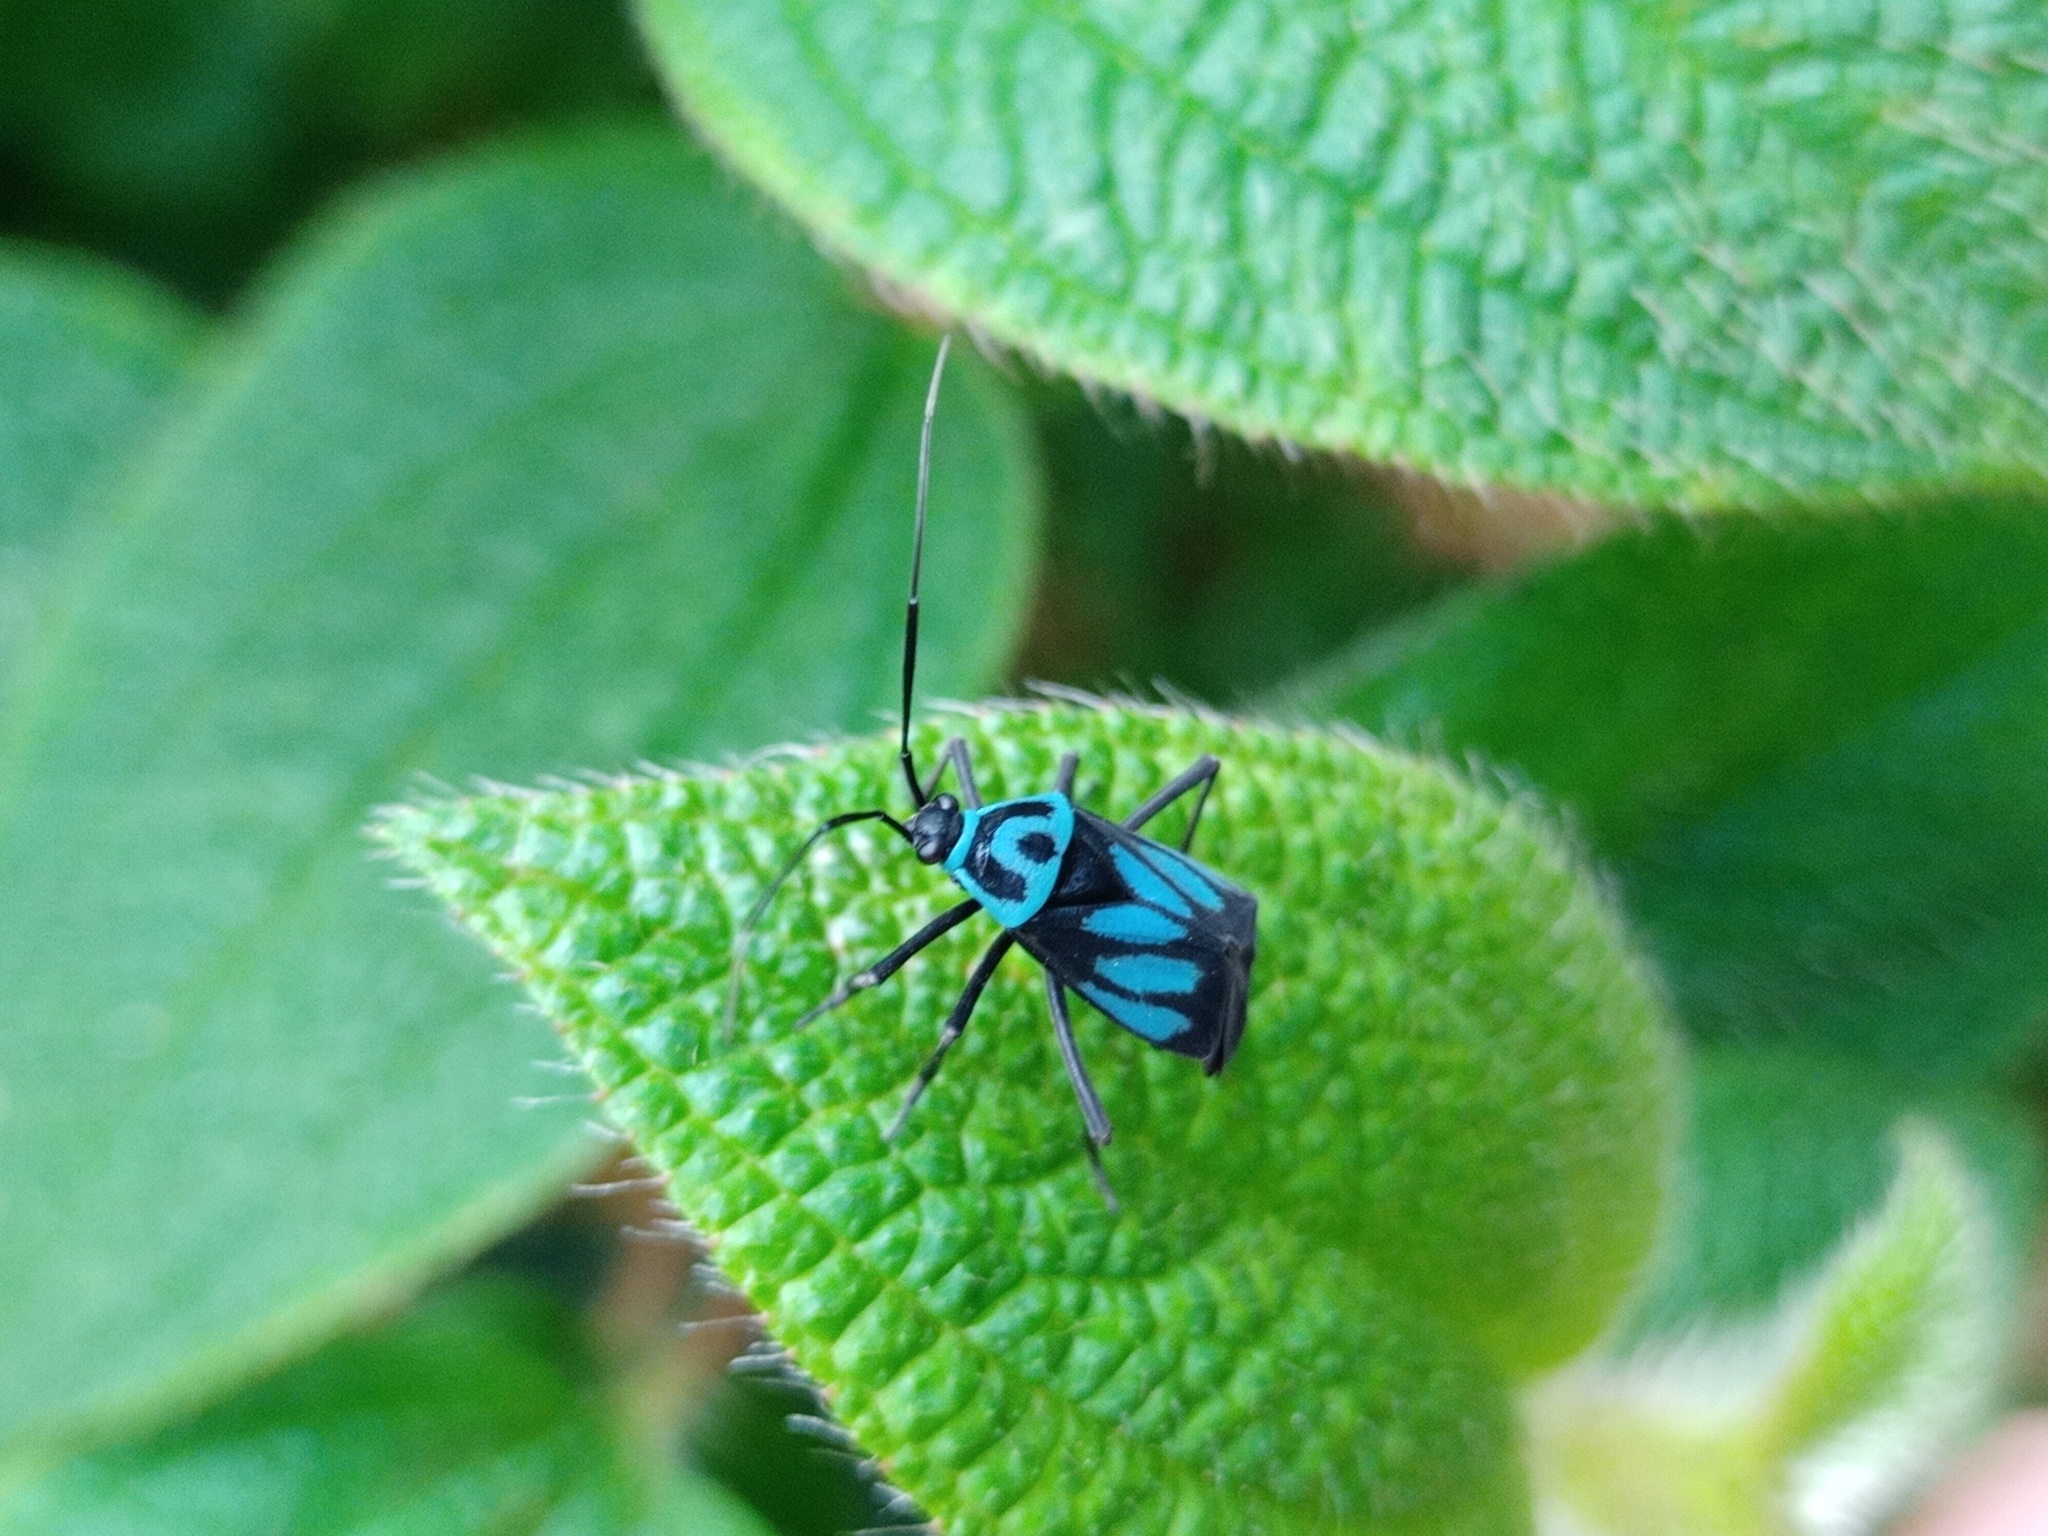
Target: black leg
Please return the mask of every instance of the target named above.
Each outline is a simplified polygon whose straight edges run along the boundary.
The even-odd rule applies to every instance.
[[[971,899],[946,910],[880,960],[842,981],[827,998],[800,1017],[794,1027],[800,1030],[823,1014],[839,1007],[858,993],[883,983],[919,952],[965,921],[979,909],[979,904]]]
[[[1046,991],[1059,1050],[1080,1105],[1091,1143],[1098,1146],[1109,1144],[1114,1130],[1082,1062],[1074,1036],[1063,987],[1048,970],[1045,974]]]
[[[969,808],[979,808],[983,801],[974,778],[968,747],[964,739],[956,736],[949,741],[945,749],[947,757],[953,764],[956,777],[961,787],[961,799]]]
[[[908,842],[910,836],[906,827],[883,810],[863,810],[834,816],[821,823],[787,859],[767,885],[735,931],[732,952],[732,963],[724,1019],[724,1035],[729,1040],[734,1032],[744,956],[753,933],[777,893],[818,843],[829,834],[846,826],[866,821],[882,821]]]
[[[1054,788],[1057,793],[1064,795],[1071,795],[1078,764],[1078,753],[1068,752],[1061,757],[1056,775]]]
[[[939,1071],[948,1053],[961,1037],[988,982],[1004,956],[1015,942],[1013,934],[1006,930],[991,945],[978,962],[944,1026],[937,1046],[921,1068],[893,1122],[884,1135],[884,1141],[892,1141],[902,1132],[914,1107]]]
[[[1084,1134],[1082,1145],[1088,1161],[1091,1175],[1100,1196],[1112,1216],[1120,1215],[1121,1205],[1108,1178],[1097,1144],[1091,1137]]]
[[[1181,845],[1183,853],[1189,849],[1211,788],[1220,768],[1219,760],[1212,755],[1206,755],[1148,799],[1123,822],[1125,828],[1135,830],[1187,793],[1199,787],[1200,795],[1190,816]]]
[[[943,750],[945,759],[951,762],[961,790],[961,797],[965,805],[971,808],[979,808],[983,803],[973,772],[967,744],[963,738],[957,736],[950,739]]]
[[[1074,1036],[1063,987],[1049,972],[1045,972],[1045,983],[1057,1041],[1062,1058],[1082,1109],[1086,1129],[1083,1139],[1083,1148],[1089,1164],[1091,1176],[1103,1201],[1113,1215],[1119,1214],[1121,1208],[1102,1162],[1099,1148],[1112,1140],[1112,1126],[1081,1060]]]
[[[930,784],[923,789],[920,804],[924,803],[935,797],[948,765],[953,768],[960,787],[960,799],[969,807],[979,808],[983,803],[974,779],[967,745],[964,739],[956,736],[948,741],[942,749]]]

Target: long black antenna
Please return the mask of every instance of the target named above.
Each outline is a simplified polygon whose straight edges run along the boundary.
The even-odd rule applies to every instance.
[[[941,381],[950,348],[950,333],[941,339],[928,391],[921,433],[911,576],[906,612],[899,758],[913,801],[921,809],[928,801],[917,774],[908,743],[917,651],[922,552],[926,521],[933,426]],[[908,842],[912,837],[908,827],[885,811],[876,809],[850,812],[832,817],[817,827],[777,871],[735,930],[732,968],[725,1013],[725,1033],[729,1039],[735,1026],[742,966],[749,940],[777,893],[821,839],[841,827],[864,821],[880,821]]]
[[[909,735],[917,652],[922,551],[926,523],[933,425],[942,376],[950,348],[950,332],[942,338],[930,382],[923,420],[918,469],[912,569],[906,612],[902,678],[901,725],[899,759],[914,804],[921,808],[929,799],[922,786],[911,754]]]

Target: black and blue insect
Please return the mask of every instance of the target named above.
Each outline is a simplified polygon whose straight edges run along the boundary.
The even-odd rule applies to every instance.
[[[1210,1075],[1220,1072],[1236,1050],[1245,1026],[1250,971],[1255,957],[1257,905],[1255,897],[1190,857],[1188,851],[1220,765],[1213,755],[1201,758],[1118,823],[1077,806],[1070,798],[1078,760],[1071,752],[1061,758],[1051,791],[983,804],[964,738],[950,739],[929,784],[921,780],[908,737],[917,650],[920,583],[933,421],[950,338],[941,343],[926,403],[918,471],[914,544],[903,657],[900,765],[915,808],[906,823],[878,808],[832,816],[813,831],[767,886],[738,931],[736,957],[778,890],[822,837],[855,822],[880,821],[906,840],[920,862],[941,867],[970,898],[942,912],[884,957],[847,978],[796,1022],[798,1028],[889,979],[915,955],[980,911],[994,918],[1003,930],[981,956],[887,1134],[893,1139],[961,1036],[998,964],[1019,944],[1041,965],[1056,1041],[1087,1125],[1086,1147],[1101,1179],[1097,1149],[1111,1141],[1112,1127],[1076,1045],[1066,993],[1076,992],[1116,1023],[1155,1047],[1200,1060]],[[1139,829],[1191,792],[1197,796],[1177,848],[1146,838]],[[948,766],[954,771],[960,796],[936,792]]]

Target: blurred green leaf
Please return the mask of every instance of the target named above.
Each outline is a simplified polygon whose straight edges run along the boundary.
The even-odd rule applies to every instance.
[[[1671,1065],[1655,1008],[1609,912],[1532,807],[1349,736],[1275,731],[1182,712],[1071,706],[977,710],[919,731],[925,761],[948,730],[964,733],[990,796],[1048,785],[1062,749],[1080,753],[1079,801],[1125,809],[1206,749],[1225,761],[1196,850],[1261,898],[1260,947],[1248,1035],[1219,1082],[1082,1014],[1082,1042],[1118,1134],[1106,1158],[1125,1210],[1115,1218],[1093,1192],[1036,975],[1020,962],[997,974],[969,1033],[893,1150],[881,1136],[987,928],[970,924],[895,980],[798,1034],[789,1026],[806,1007],[953,897],[891,839],[850,835],[781,894],[745,971],[743,1039],[721,1043],[734,924],[784,850],[823,814],[886,801],[894,764],[883,740],[855,741],[727,773],[655,774],[545,793],[495,792],[388,811],[381,834],[523,980],[599,1081],[608,1114],[671,1179],[671,1196],[898,1486],[950,1528],[1290,1530],[1509,1532],[1524,1529],[1519,1467],[1501,1395],[1505,1377],[1559,1360],[1596,1334],[1625,1292],[1657,1221]]]
[[[1705,525],[1658,517],[1571,558],[1450,601],[1412,628],[1370,644],[1298,690],[1305,708],[1506,765],[1567,805],[1620,874],[1629,908],[1670,981],[1686,1024],[1708,1038],[1780,1036],[1860,1053],[1912,1074],[1967,1074],[2007,1061],[2038,1038],[2048,1011],[2048,761],[2048,526],[2037,503],[1986,498],[1854,519],[1728,517]]]
[[[2037,1137],[2014,1106],[1983,1090],[1928,1090],[1859,1065],[1788,1052],[1720,1049],[1696,1062],[1693,1113],[1674,1208],[1645,1292],[1617,1337],[1529,1394],[1532,1474],[1560,1523],[1601,1536],[1654,1529],[1672,1536],[1810,1536],[1875,1529],[1995,1408],[2004,1390],[2042,1186]]]
[[[0,244],[0,493],[0,717],[5,715],[23,648],[47,600],[53,572],[79,535],[89,501],[109,490],[108,481],[153,425],[165,398],[182,373],[198,334],[197,320],[175,301],[132,275],[97,262],[20,245]]]
[[[1031,639],[1022,663],[1026,675],[1095,688],[1163,683],[1199,698],[1228,705],[1265,691],[1374,626],[1415,607],[1449,583],[1450,573],[1414,547],[1393,502],[1358,469],[1318,456],[1290,458],[1213,432],[1198,436],[1181,420],[1135,411],[1116,399],[1087,397],[1069,381],[1040,386],[1034,401],[1050,486],[1048,560]]]
[[[370,160],[408,153],[505,121],[654,103],[656,93],[615,0],[116,0],[9,0],[0,63],[0,151],[12,173],[0,198],[0,216],[14,229],[106,245],[208,297],[225,294],[319,197]]]
[[[698,1476],[658,1466],[622,1436],[600,1372],[578,1336],[577,1319],[543,1293],[506,1280],[472,1279],[437,1294],[378,1332],[335,1340],[315,1356],[184,1423],[142,1440],[76,1457],[0,1503],[0,1534],[18,1536],[246,1536],[275,1532],[303,1536],[494,1536],[513,1530],[575,1536],[765,1536],[765,1528],[729,1496]]]
[[[155,1413],[310,1342],[519,1222],[593,1152],[571,1084],[532,1065],[553,1048],[540,1021],[518,1015],[484,959],[370,861],[360,820],[421,774],[537,773],[672,754],[716,754],[869,719],[895,692],[910,485],[930,346],[856,305],[830,267],[728,194],[719,175],[663,126],[537,142],[394,183],[334,216],[279,276],[194,412],[169,430],[39,687],[27,737],[0,769],[0,1365],[0,1439]],[[926,630],[932,687],[971,692],[1002,672],[1027,598],[1036,488],[1020,421],[985,372],[964,366],[949,391],[934,475],[939,507],[928,554],[927,589],[948,596]],[[535,1093],[572,1101],[516,1109]]]
[[[1693,1055],[1687,1149],[1679,1161],[1672,1211],[1650,1278],[1631,1309],[1626,1337],[1632,1340],[1681,1335],[1703,1323],[1738,1319],[1770,1307],[1787,1287],[1820,1266],[1847,1234],[1879,1208],[1896,1171],[1895,1127],[1909,1116],[1936,1128],[1971,1171],[1998,1231],[1995,1262],[2010,1285],[2025,1267],[2043,1193],[2039,1134],[2020,1108],[1992,1090],[1973,1085],[1931,1086],[1854,1061],[1774,1048],[1717,1047]]]
[[[1959,10],[1930,1],[1705,0],[1687,7],[1364,3],[1353,0],[969,0],[938,6],[906,0],[638,0],[658,60],[685,109],[722,150],[840,250],[1050,364],[1239,431],[1402,462],[1445,477],[1539,487],[1609,502],[1745,503],[2038,478],[2048,459],[2048,169],[2035,150],[2048,119],[2048,11],[2029,5]]]

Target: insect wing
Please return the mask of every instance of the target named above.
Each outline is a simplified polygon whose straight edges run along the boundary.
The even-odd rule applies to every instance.
[[[1044,908],[1018,930],[1020,939],[1051,973],[1117,1023],[1153,1045],[1202,1060],[1210,1073],[1218,1072],[1234,1051],[1243,1031],[1249,974],[1255,951],[1256,899],[1196,861],[1091,813],[1079,811],[1063,880]]]

